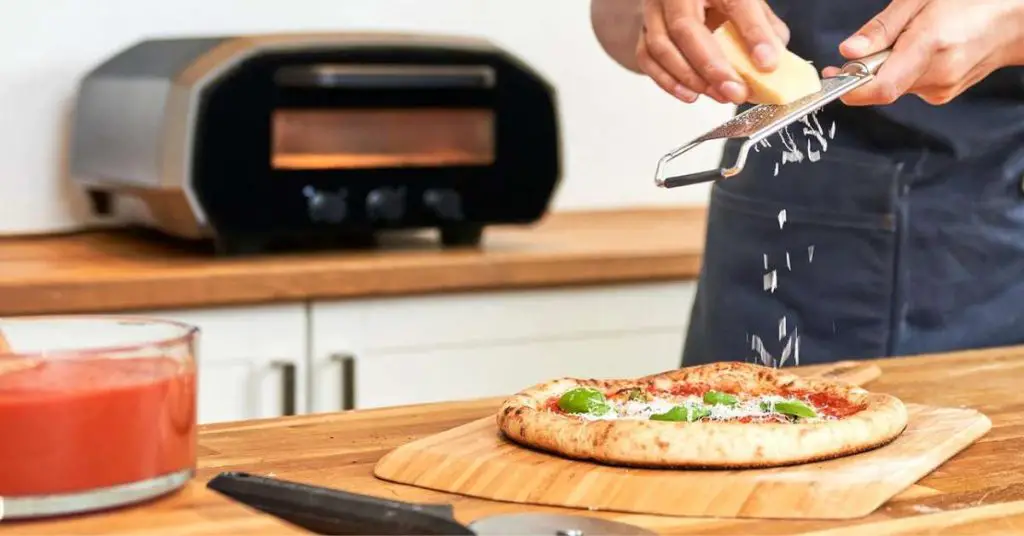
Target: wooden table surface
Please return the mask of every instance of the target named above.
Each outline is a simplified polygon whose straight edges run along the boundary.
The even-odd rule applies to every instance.
[[[458,520],[464,523],[492,514],[527,511],[556,511],[560,509],[499,503],[451,495],[380,481],[371,475],[374,463],[386,452],[406,442],[493,414],[501,401],[492,399],[210,425],[204,427],[200,435],[200,468],[198,478],[178,494],[134,508],[55,522],[0,524],[0,534],[280,534],[301,532],[268,516],[245,509],[204,488],[205,481],[224,470],[237,470],[401,500],[452,503]],[[688,518],[590,513],[650,528],[660,533],[714,534],[804,534],[825,535],[868,534],[872,536],[947,533],[1024,534],[1024,346],[951,354],[879,360],[883,375],[866,387],[894,394],[909,402],[956,407],[968,405],[989,415],[994,425],[988,434],[870,516],[852,521],[794,521]],[[564,509],[568,513],[588,513]]]
[[[216,258],[206,251],[149,235],[127,232],[94,232],[52,237],[0,238],[0,315],[41,314],[216,306],[298,300],[626,282],[695,278],[699,270],[704,240],[705,208],[686,208],[554,213],[535,226],[497,227],[486,229],[481,249],[442,250],[430,233],[385,237],[379,250],[275,254],[252,258]]]

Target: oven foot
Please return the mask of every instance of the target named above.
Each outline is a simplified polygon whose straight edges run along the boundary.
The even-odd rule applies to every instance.
[[[258,255],[265,252],[266,245],[264,240],[252,237],[244,236],[220,236],[215,241],[215,248],[217,255],[228,257],[247,256]]]
[[[475,247],[479,245],[482,239],[483,225],[475,225],[467,224],[463,225],[443,227],[440,230],[441,243],[445,247]]]

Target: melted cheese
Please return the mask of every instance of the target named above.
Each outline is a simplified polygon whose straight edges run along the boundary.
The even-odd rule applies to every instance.
[[[757,104],[769,104],[780,105],[787,104],[821,90],[822,86],[817,70],[808,62],[787,49],[782,48],[776,67],[772,72],[763,72],[755,66],[748,52],[747,46],[732,22],[726,22],[716,29],[713,34],[726,58],[746,83],[749,89],[748,101]]]
[[[761,403],[770,400],[781,400],[781,397],[761,397],[742,401],[734,406],[718,405],[706,406],[711,412],[707,419],[713,421],[720,421],[750,417],[761,417],[771,415],[774,413],[762,410]]]
[[[589,421],[608,420],[649,420],[652,415],[665,413],[677,406],[701,406],[708,410],[711,414],[699,420],[703,422],[726,421],[745,418],[761,418],[779,415],[773,408],[774,403],[791,399],[775,395],[767,395],[743,400],[733,406],[717,404],[713,405],[704,404],[701,397],[696,396],[655,398],[647,401],[623,400],[608,400],[611,411],[600,415],[588,414],[577,414],[581,418]],[[799,422],[817,422],[833,418],[821,415],[819,410],[815,408],[819,415],[814,418],[801,418]],[[767,402],[766,410],[761,408]]]
[[[587,414],[581,415],[584,419],[591,420],[647,420],[653,415],[667,412],[681,402],[665,399],[660,399],[647,402],[635,401],[630,401],[620,402],[608,401],[613,410],[603,415],[591,415]]]

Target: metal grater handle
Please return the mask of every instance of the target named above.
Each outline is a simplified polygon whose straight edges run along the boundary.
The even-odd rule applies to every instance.
[[[741,147],[736,161],[732,167],[721,169],[714,169],[669,177],[665,177],[665,167],[670,161],[697,146],[700,142],[692,142],[665,155],[659,159],[655,173],[657,186],[663,188],[673,188],[707,182],[711,182],[737,174],[742,170],[746,160],[747,154],[752,144],[748,139]]]
[[[887,49],[866,57],[848,62],[842,67],[841,72],[847,75],[867,76],[877,74],[878,71],[891,54],[891,49]]]
[[[707,182],[713,182],[724,177],[719,169],[714,169],[705,171],[682,175],[679,175],[666,178],[662,181],[663,188],[673,188]]]

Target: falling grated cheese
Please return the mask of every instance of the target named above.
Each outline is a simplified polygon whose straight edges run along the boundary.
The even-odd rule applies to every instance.
[[[780,163],[776,162],[774,168],[774,176],[778,176],[779,172],[779,164]]]
[[[816,246],[812,245],[808,247],[808,251],[809,263],[813,262],[814,247]]]
[[[778,214],[777,218],[778,220],[780,229],[782,229],[784,225],[787,220],[787,213],[786,209],[782,209]]]
[[[782,164],[784,165],[790,162],[798,163],[803,161],[804,155],[797,146],[795,141],[793,140],[792,135],[789,131],[788,125],[779,132],[779,136],[782,141],[784,150],[782,154]]]
[[[821,146],[821,151],[826,152],[828,148],[828,143],[825,137],[824,130],[817,117],[817,112],[816,112],[809,115],[809,121],[806,122],[808,128],[804,129],[804,134],[813,136],[818,141]],[[814,126],[810,126],[810,120],[813,120]],[[833,121],[833,131],[835,124]]]
[[[808,160],[813,163],[819,161],[821,156],[820,151],[814,150],[811,147],[811,143],[809,138],[807,141],[807,150]]]
[[[803,134],[815,138],[821,146],[820,152],[811,148],[811,138],[807,138],[807,149],[808,159],[812,162],[817,162],[821,158],[821,153],[827,151],[828,144],[821,126],[816,113],[812,113],[799,120],[806,125],[803,130]],[[810,125],[813,119],[814,125]]]
[[[754,334],[751,339],[751,349],[758,353],[757,358],[763,366],[773,366],[774,362],[773,358],[767,351],[760,337]]]
[[[772,271],[764,275],[764,290],[774,293],[777,287],[777,280],[776,271],[772,269]]]
[[[768,268],[768,258],[767,254],[763,254],[763,258],[764,270],[767,270]]]
[[[787,269],[791,271],[792,270],[791,265],[789,252],[787,251],[785,255],[786,259],[786,263]]]
[[[778,328],[778,338],[780,341],[785,337],[787,332],[786,327],[786,317],[782,316],[779,321]]]
[[[794,329],[793,334],[787,341],[785,345],[779,358],[779,367],[783,366],[790,356],[792,352],[792,350],[794,339],[797,335],[797,329]]]

